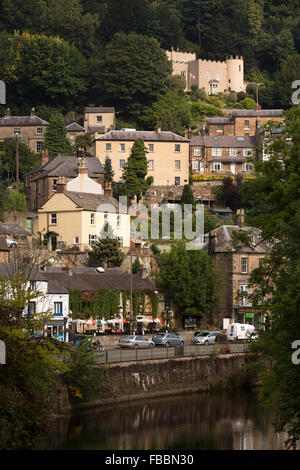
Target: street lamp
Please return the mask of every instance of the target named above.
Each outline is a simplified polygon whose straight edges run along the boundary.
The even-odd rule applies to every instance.
[[[19,192],[19,146],[18,144],[19,134],[20,136],[19,132],[17,132],[15,133],[16,141],[16,191]]]

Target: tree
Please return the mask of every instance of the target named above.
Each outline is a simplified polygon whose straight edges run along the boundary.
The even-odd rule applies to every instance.
[[[138,117],[141,113],[143,107],[151,105],[166,90],[168,75],[171,70],[166,54],[155,39],[144,36],[131,33],[130,34],[118,33],[114,38],[106,47],[98,80],[103,81],[103,90],[106,101],[112,104],[117,104],[121,114],[129,116]]]
[[[194,205],[195,201],[194,202],[194,197],[192,188],[189,184],[185,184],[183,190],[181,198],[181,204],[189,204]]]
[[[15,32],[13,36],[8,36],[1,44],[0,58],[2,63],[2,78],[7,84],[7,101],[20,105],[34,106],[41,105],[56,106],[58,102],[60,106],[78,106],[86,88],[86,67],[84,58],[78,51],[75,46],[57,37],[49,37],[43,35]]]
[[[242,181],[242,177],[237,176],[235,182],[229,177],[224,178],[217,194],[217,198],[218,202],[226,207],[229,207],[235,213],[238,208],[242,207],[242,199],[241,195]]]
[[[275,84],[275,96],[280,106],[285,108],[289,108],[292,104],[292,95],[293,91],[292,86],[293,81],[298,80],[300,75],[300,54],[293,54],[288,57],[282,64],[279,71],[275,75],[274,86]]]
[[[168,90],[166,94],[162,95],[150,108],[146,108],[142,116],[141,121],[145,123],[147,127],[151,129],[159,127],[163,130],[167,131],[171,131],[179,134],[183,134],[185,129],[189,127],[191,122],[191,108],[185,96],[180,96],[174,91]]]
[[[54,157],[59,154],[64,155],[68,155],[72,152],[70,143],[67,138],[66,128],[64,119],[62,115],[58,113],[54,113],[50,119],[50,121],[45,133],[45,137],[44,141],[43,148],[48,150],[50,157]]]
[[[269,242],[272,249],[270,255],[265,258],[264,262],[251,276],[252,293],[251,300],[254,308],[260,309],[265,318],[265,330],[260,330],[259,339],[255,344],[255,350],[260,353],[264,365],[263,374],[263,397],[265,402],[273,405],[275,412],[275,432],[288,432],[287,447],[295,447],[300,436],[300,418],[299,414],[300,402],[299,392],[300,382],[300,368],[297,361],[297,355],[293,343],[299,340],[300,322],[300,249],[299,245],[300,215],[299,211],[300,199],[298,188],[300,187],[300,109],[298,105],[285,113],[285,129],[280,138],[271,145],[271,156],[268,162],[255,162],[255,179],[244,182],[243,189],[243,199],[248,205],[248,211],[251,224],[261,229],[263,239]],[[287,136],[291,137],[291,144],[286,141]],[[291,356],[296,354],[296,362]]]
[[[86,134],[83,134],[76,136],[75,141],[75,146],[77,150],[81,148],[83,148],[86,152],[92,145],[92,143],[93,141],[90,134],[84,133]]]
[[[15,181],[16,173],[16,139],[10,138],[0,142],[0,178],[2,181],[6,180],[8,187],[11,182]],[[39,156],[35,153],[31,151],[27,145],[22,142],[18,142],[19,164],[19,172],[20,180],[23,181],[23,176],[33,168],[39,164]]]
[[[157,277],[157,283],[159,290],[165,294],[175,305],[179,313],[185,316],[192,315],[200,318],[210,313],[212,309],[217,306],[218,302],[217,292],[219,285],[219,279],[213,268],[209,255],[201,250],[191,251],[186,250],[184,242],[180,241],[172,246],[171,251],[160,255],[160,271]]]
[[[136,139],[132,147],[130,155],[124,167],[123,178],[125,182],[125,190],[128,197],[132,199],[136,196],[138,202],[142,195],[147,191],[148,187],[147,181],[145,180],[148,170],[148,166],[146,154],[147,150],[142,139]]]
[[[124,253],[120,250],[119,242],[114,233],[110,225],[106,224],[101,231],[100,235],[93,246],[91,253],[91,259],[93,263],[100,264],[107,263],[109,267],[117,267],[121,265],[125,257]]]
[[[104,167],[104,184],[107,183],[111,183],[113,182],[114,172],[112,168],[111,160],[107,155],[106,157]]]

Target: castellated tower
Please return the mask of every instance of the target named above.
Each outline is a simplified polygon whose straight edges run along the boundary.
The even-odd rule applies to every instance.
[[[227,68],[227,74],[228,90],[237,92],[241,91],[245,91],[244,76],[244,68],[243,57],[235,56],[235,58],[231,56],[231,57],[226,60]]]

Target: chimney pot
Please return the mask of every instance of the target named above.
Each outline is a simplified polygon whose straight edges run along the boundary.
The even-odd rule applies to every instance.
[[[48,163],[49,159],[49,155],[48,150],[42,150],[41,155],[41,165],[43,165],[47,163]]]
[[[112,197],[113,192],[111,187],[111,183],[107,182],[105,183],[104,192],[104,196],[108,196]]]
[[[241,228],[245,227],[245,218],[244,209],[238,209],[237,212],[237,223]]]

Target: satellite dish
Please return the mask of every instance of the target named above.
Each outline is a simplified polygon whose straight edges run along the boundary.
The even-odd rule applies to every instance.
[[[101,273],[105,272],[105,269],[102,267],[97,267],[96,270],[97,272]]]

